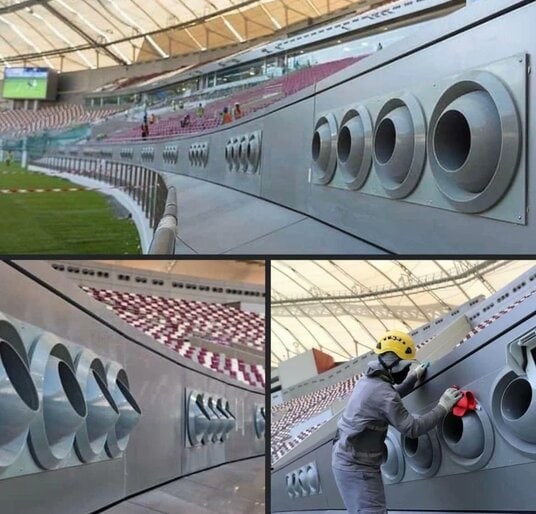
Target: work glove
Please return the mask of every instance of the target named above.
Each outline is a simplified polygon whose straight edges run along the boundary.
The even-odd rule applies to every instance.
[[[430,362],[424,362],[420,364],[413,370],[413,371],[416,376],[417,380],[419,380],[425,375],[426,371],[430,364]]]
[[[444,392],[439,401],[437,405],[441,405],[447,412],[450,412],[460,399],[462,398],[463,394],[461,390],[454,388],[449,388]]]

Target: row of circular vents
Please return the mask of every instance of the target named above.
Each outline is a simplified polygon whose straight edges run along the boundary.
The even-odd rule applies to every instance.
[[[366,106],[358,105],[348,110],[339,123],[332,113],[323,114],[316,122],[312,139],[313,179],[316,184],[326,185],[331,181],[338,166],[345,188],[360,190],[368,180],[372,164],[387,197],[398,199],[405,198],[417,187],[425,167],[426,156],[437,186],[446,199],[459,211],[473,213],[487,210],[499,201],[508,189],[516,173],[522,145],[522,126],[516,105],[509,91],[502,81],[490,72],[480,71],[466,74],[463,80],[452,83],[439,98],[428,121],[428,132],[422,107],[416,97],[409,93],[387,100],[380,110],[374,123]]]
[[[291,472],[286,475],[286,483],[287,493],[290,498],[306,497],[321,494],[321,486],[316,462],[311,462],[298,469]]]
[[[260,163],[261,143],[261,131],[255,131],[255,132],[233,137],[228,140],[225,147],[225,159],[227,163],[229,171],[248,173],[253,174],[257,172]]]
[[[236,420],[235,416],[231,411],[229,402],[224,398],[217,398],[198,391],[191,391],[187,393],[186,416],[188,440],[190,445],[197,446],[223,442],[228,438],[230,432],[234,430],[236,426]]]
[[[132,159],[134,153],[133,148],[124,148],[120,150],[120,157],[123,159]]]
[[[199,143],[195,143],[190,145],[188,155],[190,164],[193,166],[204,167],[207,165],[209,156],[209,146],[208,142],[201,142]]]
[[[15,463],[28,443],[36,464],[43,469],[54,469],[75,450],[78,457],[84,463],[100,460],[107,454],[111,459],[119,456],[127,447],[130,433],[139,421],[141,411],[130,390],[127,372],[116,362],[106,362],[90,350],[78,351],[74,359],[66,346],[54,335],[44,332],[30,347],[28,353],[16,328],[6,320],[0,320],[0,425],[0,470]]]
[[[153,161],[154,159],[155,151],[154,147],[144,147],[143,149],[142,147],[140,154],[142,162],[143,161]]]
[[[179,156],[178,147],[175,145],[166,145],[163,149],[162,154],[162,158],[164,162],[169,163],[176,164],[178,161],[178,154]]]
[[[453,461],[465,469],[471,471],[482,468],[489,462],[495,447],[495,429],[512,446],[529,456],[536,457],[536,390],[526,377],[517,375],[509,369],[496,380],[492,390],[491,401],[491,419],[481,404],[476,411],[468,412],[462,417],[458,417],[449,412],[437,429],[414,439],[402,436],[390,428],[385,443],[385,455],[382,472],[387,482],[392,483],[400,482],[404,478],[406,462],[417,475],[426,478],[435,475],[441,465],[443,448]]]

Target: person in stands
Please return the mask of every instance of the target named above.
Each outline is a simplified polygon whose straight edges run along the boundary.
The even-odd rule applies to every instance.
[[[190,114],[188,113],[187,113],[180,123],[181,124],[181,128],[185,128],[190,126],[191,122]]]
[[[154,113],[152,113],[150,117],[149,123],[152,124],[154,124],[156,121],[156,117]]]
[[[225,107],[223,111],[223,116],[222,123],[225,124],[229,123],[233,121],[233,119],[228,107]]]
[[[10,165],[13,160],[13,154],[11,150],[8,150],[5,158],[5,162],[7,166],[11,166]]]
[[[239,103],[236,103],[233,110],[233,117],[235,120],[239,119],[243,117],[243,112],[240,107]]]
[[[148,135],[148,125],[144,123],[141,126],[141,135],[142,139],[146,139]]]
[[[196,113],[198,117],[203,117],[205,112],[205,110],[202,104],[200,102],[196,110]]]

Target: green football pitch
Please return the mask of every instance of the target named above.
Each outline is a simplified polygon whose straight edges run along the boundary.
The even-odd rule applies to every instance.
[[[39,78],[35,79],[29,78],[9,78],[4,80],[3,96],[6,98],[21,99],[45,99],[47,95],[47,78]]]
[[[122,212],[119,216],[117,205],[109,196],[93,191],[56,192],[0,193],[0,254],[33,254],[78,255],[99,254],[104,255],[141,254],[139,235],[133,222]],[[0,190],[21,189],[40,189],[80,187],[64,179],[26,171],[13,162],[10,166],[0,162]]]

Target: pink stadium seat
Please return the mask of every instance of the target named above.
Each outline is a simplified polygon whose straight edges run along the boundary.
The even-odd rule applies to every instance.
[[[259,350],[264,352],[264,320],[262,316],[222,305],[190,300],[186,300],[92,288],[85,286],[81,288],[91,296],[105,305],[127,323],[184,356],[206,367],[235,378],[255,387],[264,388],[265,382],[264,366],[250,364],[238,359],[209,351],[205,348],[191,345],[188,339],[193,336],[222,346],[222,350],[231,344],[242,345]],[[216,334],[226,333],[225,337]]]

